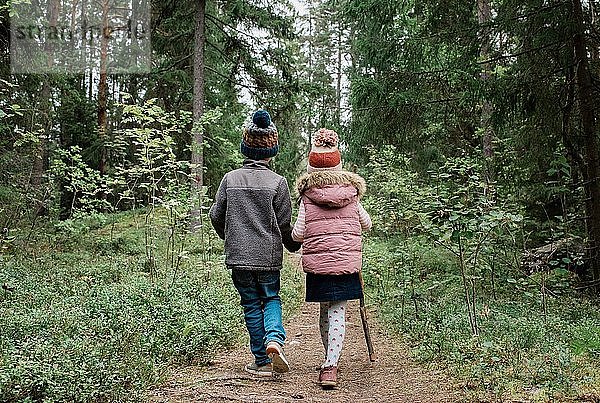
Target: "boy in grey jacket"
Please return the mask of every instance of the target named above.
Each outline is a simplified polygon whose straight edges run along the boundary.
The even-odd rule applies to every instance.
[[[301,244],[291,238],[291,201],[286,179],[270,170],[269,161],[279,150],[277,130],[266,111],[260,110],[253,114],[252,121],[245,127],[240,149],[247,158],[242,167],[226,174],[222,180],[210,211],[211,222],[219,237],[225,241],[225,263],[232,271],[232,280],[241,297],[245,321],[250,337],[250,348],[256,360],[245,367],[246,372],[261,376],[271,376],[273,372],[289,372],[289,365],[283,353],[285,334],[282,322],[280,291],[280,271],[282,267],[283,245],[291,252],[299,251]]]

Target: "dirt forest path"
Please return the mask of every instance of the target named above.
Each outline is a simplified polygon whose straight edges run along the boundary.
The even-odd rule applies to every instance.
[[[300,310],[286,325],[287,337],[285,351],[291,367],[291,372],[272,378],[258,378],[244,372],[242,367],[253,359],[248,347],[244,346],[219,354],[208,368],[187,367],[174,374],[168,382],[151,392],[150,401],[154,403],[205,402],[252,402],[256,403],[299,402],[333,402],[337,403],[388,402],[455,402],[464,401],[464,397],[457,386],[442,374],[424,370],[412,361],[401,344],[390,340],[377,326],[373,317],[369,322],[375,350],[379,359],[374,363],[370,363],[362,330],[358,301],[351,301],[347,313],[347,335],[339,367],[338,386],[335,390],[323,390],[316,383],[323,350],[318,332],[317,319],[318,305],[305,303]]]

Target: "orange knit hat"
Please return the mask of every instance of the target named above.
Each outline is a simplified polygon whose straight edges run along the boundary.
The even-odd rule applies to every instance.
[[[322,128],[312,135],[312,145],[308,161],[307,171],[311,172],[319,170],[340,170],[342,165],[340,152],[338,147],[339,139],[338,135],[335,131],[323,128]]]

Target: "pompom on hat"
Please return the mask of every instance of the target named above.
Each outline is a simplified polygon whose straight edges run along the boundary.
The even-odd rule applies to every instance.
[[[310,174],[310,172],[325,170],[341,170],[342,166],[341,155],[338,147],[339,141],[338,135],[335,131],[323,128],[322,128],[313,134],[312,139],[312,146],[309,154],[307,170]]]
[[[252,121],[245,126],[243,132],[243,137],[240,146],[241,153],[248,158],[258,160],[274,157],[279,152],[278,135],[277,128],[271,120],[269,113],[264,110],[258,110],[252,116]]]

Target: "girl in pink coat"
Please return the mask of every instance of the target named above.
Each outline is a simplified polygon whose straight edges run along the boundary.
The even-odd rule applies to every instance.
[[[362,290],[359,277],[362,260],[361,231],[370,229],[372,225],[370,217],[359,201],[366,191],[365,179],[356,174],[342,170],[341,156],[338,147],[338,134],[332,130],[320,129],[314,136],[307,169],[308,173],[300,177],[297,182],[297,190],[301,198],[298,217],[292,232],[293,239],[302,242],[302,266],[306,274],[306,302],[320,302],[320,332],[326,355],[319,376],[319,384],[325,388],[335,387],[337,383],[337,367],[345,335],[345,313],[348,300],[362,298]]]

